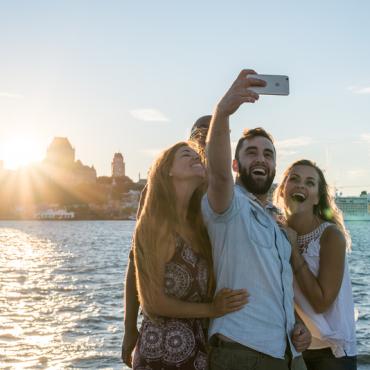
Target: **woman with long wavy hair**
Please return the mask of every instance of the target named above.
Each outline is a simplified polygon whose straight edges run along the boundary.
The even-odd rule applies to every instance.
[[[322,170],[314,162],[307,160],[299,160],[291,165],[285,172],[281,183],[275,192],[275,201],[284,211],[288,228],[289,238],[292,244],[292,254],[291,261],[294,274],[294,287],[296,306],[297,311],[312,334],[312,341],[310,347],[303,354],[308,370],[351,370],[356,369],[356,342],[353,298],[346,253],[350,248],[350,239],[345,227],[341,213],[335,204],[334,199],[330,194],[329,188]]]
[[[201,159],[190,143],[180,142],[162,153],[150,170],[146,199],[134,233],[134,254],[140,303],[144,314],[139,336],[135,349],[133,361],[133,369],[190,369],[203,370],[207,369],[206,341],[202,327],[202,318],[215,317],[241,309],[247,302],[247,294],[245,290],[236,290],[224,289],[218,292],[213,299],[213,274],[211,248],[209,238],[201,216],[201,202],[206,182],[206,174]]]

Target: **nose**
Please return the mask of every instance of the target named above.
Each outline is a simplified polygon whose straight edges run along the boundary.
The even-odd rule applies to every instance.
[[[258,152],[257,155],[257,159],[256,157],[257,162],[265,164],[266,162],[266,160],[264,154],[262,152]]]
[[[299,181],[296,185],[297,188],[301,189],[305,189],[305,183],[303,181],[299,180]]]
[[[201,159],[198,153],[196,153],[192,156],[191,161],[192,165],[194,163],[201,163]]]

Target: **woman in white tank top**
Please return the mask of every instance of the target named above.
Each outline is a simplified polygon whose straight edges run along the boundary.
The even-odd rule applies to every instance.
[[[291,261],[294,274],[294,286],[296,310],[312,334],[312,342],[308,350],[303,353],[308,370],[351,370],[356,369],[357,355],[355,331],[354,306],[346,253],[350,248],[350,240],[344,225],[342,214],[336,206],[333,198],[330,194],[323,172],[313,162],[306,160],[301,160],[294,163],[286,170],[281,183],[275,193],[275,201],[284,209],[287,225],[287,232],[292,245],[292,254]]]

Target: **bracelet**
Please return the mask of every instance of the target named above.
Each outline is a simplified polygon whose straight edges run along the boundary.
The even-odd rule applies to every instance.
[[[293,270],[294,275],[297,275],[303,268],[306,264],[306,261],[303,259],[302,263],[296,268],[294,269]]]

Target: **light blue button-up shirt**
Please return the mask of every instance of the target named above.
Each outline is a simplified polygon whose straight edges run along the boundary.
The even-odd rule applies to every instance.
[[[294,358],[298,355],[290,340],[295,321],[293,297],[293,278],[290,263],[291,247],[287,239],[267,209],[264,209],[255,197],[240,186],[236,185],[230,207],[222,214],[217,214],[211,208],[206,194],[202,201],[202,210],[205,223],[211,240],[216,278],[216,291],[225,288],[239,289],[246,288],[250,294],[248,303],[243,309],[212,320],[209,331],[209,337],[215,334],[221,334],[236,342],[271,356],[283,359],[286,350],[287,338]]]

